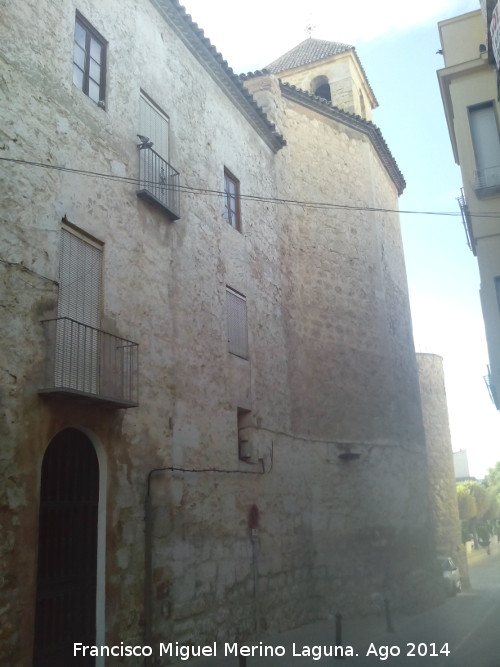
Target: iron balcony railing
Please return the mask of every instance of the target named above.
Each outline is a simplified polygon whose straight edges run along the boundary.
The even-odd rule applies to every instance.
[[[44,382],[39,393],[75,396],[117,408],[137,407],[138,403],[138,344],[67,317],[62,317],[42,321],[47,343]]]
[[[457,198],[461,213],[467,241],[469,247],[475,256],[476,254],[475,239],[474,237],[469,207],[466,200],[463,188],[462,187],[460,197]]]
[[[176,220],[180,218],[179,172],[176,170],[153,149],[148,147],[140,147],[139,153],[140,167],[138,196],[148,199],[161,206],[172,220]]]
[[[490,367],[487,365],[487,375],[483,376],[491,399],[497,409],[500,410],[500,403],[496,385],[492,376]]]
[[[485,168],[475,171],[473,177],[473,185],[474,189],[478,195],[493,193],[500,191],[500,166],[494,166]]]

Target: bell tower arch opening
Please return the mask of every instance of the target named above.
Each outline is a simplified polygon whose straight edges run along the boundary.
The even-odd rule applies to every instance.
[[[331,102],[331,93],[330,84],[328,79],[325,75],[321,75],[314,78],[311,83],[311,92],[315,95],[324,99]]]

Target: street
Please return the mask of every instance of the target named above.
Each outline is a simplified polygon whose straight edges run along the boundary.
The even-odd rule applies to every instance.
[[[400,665],[410,664],[415,666],[444,667],[500,667],[500,554],[486,558],[470,566],[471,589],[447,600],[443,605],[405,621],[392,633],[387,633],[372,644],[364,645],[360,651],[357,646],[358,657],[348,658],[344,661],[353,667],[372,667],[379,664]]]
[[[496,555],[486,556],[469,566],[472,589],[448,599],[441,605],[421,614],[403,617],[395,613],[393,619],[394,632],[386,632],[384,614],[369,618],[345,619],[343,625],[343,638],[344,660],[332,657],[335,653],[335,618],[321,621],[276,635],[266,637],[260,642],[251,642],[257,649],[255,653],[245,653],[247,657],[239,661],[235,644],[220,645],[216,657],[199,658],[182,663],[194,667],[237,667],[314,667],[318,665],[360,667],[372,667],[384,665],[395,667],[409,665],[417,667],[500,667],[500,554],[497,550]],[[264,654],[265,647],[274,652]]]

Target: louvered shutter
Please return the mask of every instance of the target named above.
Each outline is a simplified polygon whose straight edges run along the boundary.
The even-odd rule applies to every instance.
[[[98,392],[100,319],[101,313],[101,299],[102,251],[101,247],[86,240],[72,231],[63,228],[61,233],[58,314],[59,319],[57,333],[55,374],[56,385],[91,393]]]
[[[169,161],[169,119],[162,111],[151,102],[145,96],[141,94],[140,101],[140,121],[139,134],[146,136],[153,142],[152,149],[161,156],[164,160]]]

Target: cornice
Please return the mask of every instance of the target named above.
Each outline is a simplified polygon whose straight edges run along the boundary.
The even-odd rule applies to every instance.
[[[275,152],[281,149],[286,143],[284,139],[269,120],[264,112],[257,104],[223,57],[205,36],[203,32],[187,13],[178,0],[149,0],[165,21],[175,32],[184,44],[237,108],[270,148]]]
[[[369,138],[385,168],[395,185],[399,195],[403,193],[406,186],[405,180],[378,127],[370,121],[364,119],[356,114],[352,114],[332,105],[331,102],[302,90],[291,84],[280,81],[280,86],[283,97],[293,101],[305,107],[315,111],[350,128],[363,133]]]

